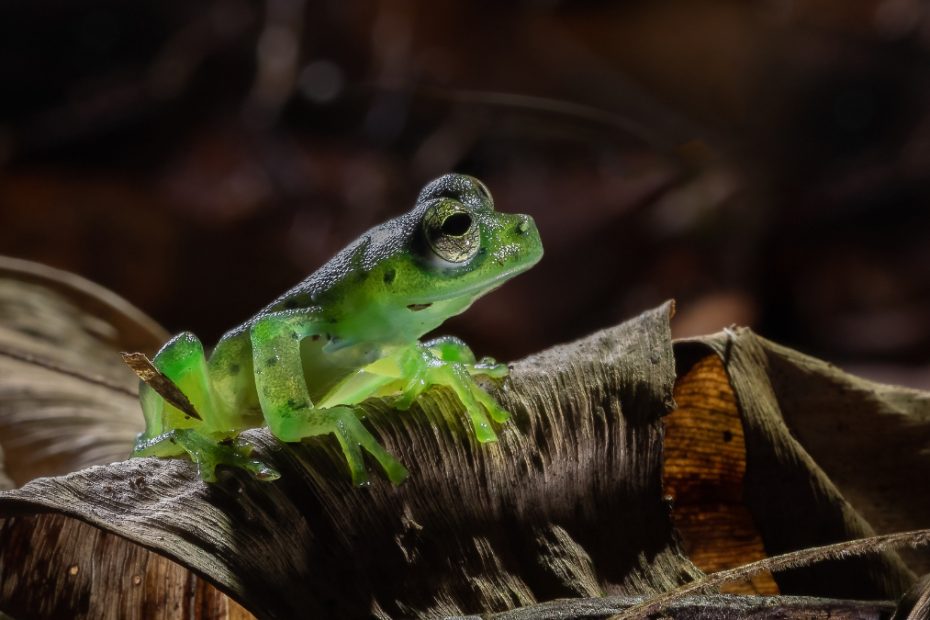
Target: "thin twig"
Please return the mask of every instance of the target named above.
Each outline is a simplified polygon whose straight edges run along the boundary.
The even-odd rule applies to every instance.
[[[139,378],[169,403],[184,413],[198,420],[203,420],[188,398],[172,381],[157,369],[151,361],[142,353],[125,353],[121,354],[124,362],[134,371]]]
[[[656,596],[613,616],[608,620],[631,620],[635,618],[643,618],[664,608],[674,601],[703,588],[718,586],[729,582],[746,580],[757,574],[765,571],[776,572],[829,560],[837,560],[881,551],[906,545],[917,546],[930,544],[930,528],[906,532],[876,536],[801,550],[767,558],[738,567],[714,573]]]
[[[448,88],[446,87],[422,86],[416,89],[416,94],[450,102],[537,111],[585,121],[593,124],[611,128],[632,136],[662,152],[668,151],[668,146],[655,136],[644,124],[626,116],[594,106],[567,100],[518,93]],[[402,90],[402,86],[380,83],[376,86],[386,90]]]

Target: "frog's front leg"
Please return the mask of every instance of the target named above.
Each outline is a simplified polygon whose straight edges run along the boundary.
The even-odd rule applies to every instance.
[[[305,338],[323,335],[325,326],[315,317],[296,311],[286,311],[261,316],[250,328],[257,393],[265,420],[272,433],[283,442],[297,442],[306,437],[334,433],[345,455],[354,484],[364,484],[368,478],[364,465],[362,449],[370,453],[379,463],[393,483],[397,484],[406,478],[407,472],[403,465],[388,453],[364,426],[353,409],[346,406],[315,408],[305,383],[300,353],[300,342]]]
[[[509,373],[507,364],[497,363],[492,357],[484,357],[478,360],[465,342],[455,336],[444,336],[424,342],[423,345],[432,351],[437,357],[446,362],[455,362],[462,363],[470,375],[482,375],[497,379],[505,378]]]
[[[461,365],[469,375],[482,375],[494,378],[505,378],[509,371],[506,364],[499,364],[489,357],[484,357],[479,361],[465,342],[455,336],[444,336],[417,344],[418,349],[414,354],[413,360],[406,361],[407,383],[400,396],[395,402],[395,407],[402,410],[409,408],[419,394],[432,384],[427,375],[430,368],[436,365],[435,361]],[[472,388],[473,396],[485,406],[496,421],[503,422],[510,418],[508,414],[500,408],[492,398],[471,381],[466,381]],[[424,350],[428,351],[432,356],[427,355]]]
[[[432,385],[445,385],[452,389],[468,413],[473,425],[477,439],[483,443],[495,441],[497,437],[487,417],[486,412],[498,423],[506,422],[510,416],[491,396],[475,383],[472,374],[482,374],[499,377],[506,376],[507,367],[487,359],[476,362],[473,354],[463,341],[450,337],[446,337],[424,343],[417,343],[397,353],[399,368],[408,381],[395,405],[400,409],[409,406],[418,395]]]

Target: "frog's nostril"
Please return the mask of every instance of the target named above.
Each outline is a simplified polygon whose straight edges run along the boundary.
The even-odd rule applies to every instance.
[[[515,231],[519,234],[526,234],[529,230],[530,226],[528,217],[524,215],[519,217],[520,218]]]

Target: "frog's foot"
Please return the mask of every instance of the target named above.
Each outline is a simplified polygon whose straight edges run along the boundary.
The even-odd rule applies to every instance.
[[[393,406],[397,409],[403,411],[409,409],[412,404],[419,395],[427,389],[426,368],[417,368],[403,389],[400,396],[393,402]]]
[[[509,368],[507,364],[499,363],[491,357],[484,357],[476,363],[465,365],[470,375],[476,375],[487,376],[496,379],[502,379],[507,377],[509,373]]]
[[[377,461],[393,484],[398,484],[404,481],[408,475],[407,469],[383,447],[358,418],[357,414],[351,407],[336,406],[332,408],[295,411],[286,416],[276,416],[274,420],[269,420],[269,427],[274,435],[285,442],[295,442],[307,437],[332,433],[336,436],[347,462],[353,483],[358,486],[368,485],[369,480],[363,457],[363,450],[368,452]]]
[[[247,471],[256,479],[266,481],[276,480],[281,476],[277,471],[261,462],[250,458],[252,447],[243,443],[235,443],[231,438],[218,441],[194,429],[176,429],[150,439],[139,438],[132,453],[132,457],[147,456],[176,456],[186,453],[197,466],[201,478],[207,482],[216,482],[216,468],[221,465],[239,468]]]

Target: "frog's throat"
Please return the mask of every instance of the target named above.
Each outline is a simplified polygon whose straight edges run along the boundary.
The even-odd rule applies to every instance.
[[[481,296],[499,287],[505,282],[515,276],[527,270],[533,266],[532,262],[531,264],[523,265],[500,273],[492,278],[479,281],[472,285],[448,291],[441,294],[437,295],[414,299],[409,303],[408,307],[429,304],[461,297],[472,296],[476,298]]]

